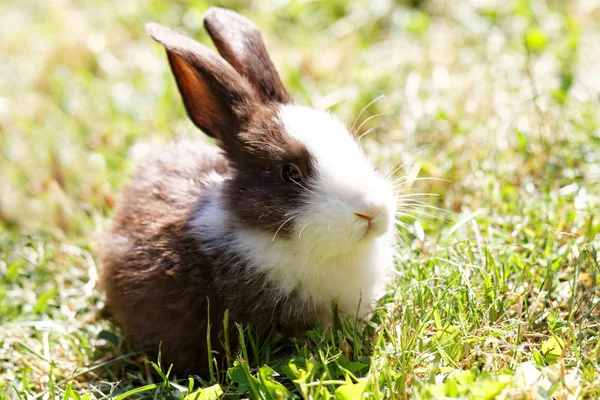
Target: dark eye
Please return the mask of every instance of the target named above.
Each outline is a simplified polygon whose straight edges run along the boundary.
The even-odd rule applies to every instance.
[[[295,165],[291,164],[285,164],[281,169],[281,177],[284,181],[289,183],[296,182],[300,182],[302,177],[300,171]]]

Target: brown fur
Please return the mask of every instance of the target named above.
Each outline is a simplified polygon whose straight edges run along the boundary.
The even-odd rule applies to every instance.
[[[261,34],[257,27],[247,19],[233,11],[216,8],[212,8],[204,15],[204,25],[222,57],[230,63],[238,73],[248,79],[254,87],[260,98],[264,101],[273,101],[281,103],[291,103],[292,99],[283,85],[264,45]],[[244,45],[237,43],[242,41]]]
[[[275,288],[268,287],[257,277],[245,279],[226,257],[222,259],[205,254],[198,239],[191,234],[188,224],[196,209],[202,206],[203,196],[207,183],[204,179],[211,172],[225,174],[230,170],[227,160],[211,148],[199,143],[186,142],[171,145],[141,165],[124,193],[124,198],[115,213],[112,231],[104,243],[103,264],[103,281],[107,296],[107,306],[116,322],[135,343],[154,356],[162,342],[163,362],[167,365],[174,363],[175,371],[205,375],[207,371],[206,334],[209,305],[212,328],[212,347],[219,352],[217,359],[224,355],[217,334],[222,331],[223,313],[229,308],[231,321],[251,325],[259,332],[265,332],[274,324],[278,324],[284,329],[300,332],[315,321],[315,316],[307,312],[302,316],[302,304],[292,296],[279,303],[273,302]]]
[[[166,48],[170,63],[189,116],[206,133],[216,138],[221,150],[196,142],[185,142],[173,144],[151,156],[139,166],[115,211],[111,229],[102,246],[103,271],[102,280],[107,296],[106,308],[126,335],[150,354],[155,356],[162,342],[163,363],[173,363],[176,372],[206,375],[208,366],[207,331],[208,317],[212,325],[211,343],[218,359],[224,355],[219,339],[223,326],[223,314],[228,308],[231,322],[246,323],[262,334],[275,324],[291,334],[301,333],[317,321],[317,315],[294,294],[282,297],[277,288],[255,273],[251,273],[240,257],[227,249],[227,234],[218,240],[202,238],[191,232],[190,220],[204,205],[213,182],[211,176],[220,175],[226,179],[221,188],[223,206],[234,218],[230,229],[253,228],[274,233],[298,206],[305,194],[302,187],[281,181],[279,173],[283,164],[294,163],[309,177],[313,172],[313,162],[304,146],[284,133],[276,118],[277,102],[285,99],[285,90],[277,76],[257,77],[253,68],[242,71],[244,77],[211,50],[164,27],[153,25],[148,28],[151,35]],[[264,49],[255,57],[272,66],[259,34],[248,39],[252,49]],[[225,38],[216,25],[210,35]],[[246,59],[229,54],[228,59],[244,63]],[[289,235],[285,225],[278,234]],[[213,16],[222,11],[212,11]]]

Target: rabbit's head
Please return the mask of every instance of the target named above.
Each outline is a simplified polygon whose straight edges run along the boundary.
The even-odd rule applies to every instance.
[[[273,235],[273,239],[293,241],[324,256],[346,254],[392,232],[396,210],[396,201],[391,185],[374,168],[347,127],[331,114],[295,104],[282,83],[265,47],[260,33],[254,24],[232,11],[212,7],[206,14],[204,23],[221,56],[189,38],[156,24],[148,24],[147,29],[151,36],[166,48],[169,61],[189,117],[204,132],[215,139],[230,162],[233,172],[224,185],[221,200],[226,203],[225,208],[244,229],[258,230]]]

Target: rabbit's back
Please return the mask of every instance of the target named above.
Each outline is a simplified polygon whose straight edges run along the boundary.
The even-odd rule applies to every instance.
[[[124,188],[123,197],[115,211],[110,232],[103,244],[103,256],[105,260],[105,278],[109,279],[111,274],[118,273],[121,269],[145,271],[147,264],[155,264],[163,259],[150,256],[147,251],[153,249],[160,251],[166,250],[166,241],[171,236],[164,233],[171,231],[175,237],[187,236],[187,224],[193,214],[201,205],[210,188],[219,185],[228,173],[228,162],[217,149],[199,142],[183,141],[170,144],[150,155],[138,165],[130,183]],[[125,269],[116,260],[133,251],[135,255],[137,268],[129,265]],[[133,249],[145,247],[143,251]]]
[[[150,156],[139,165],[130,183],[125,189],[122,200],[116,210],[111,229],[102,246],[103,270],[102,279],[107,295],[106,310],[134,342],[152,354],[157,352],[160,343],[167,362],[177,361],[178,368],[195,370],[194,365],[206,365],[206,344],[207,298],[214,276],[214,260],[203,253],[197,239],[189,234],[188,223],[195,210],[200,207],[211,186],[218,185],[228,171],[228,164],[224,157],[213,147],[197,142],[186,141],[172,144]],[[174,355],[190,355],[194,356],[175,360]]]

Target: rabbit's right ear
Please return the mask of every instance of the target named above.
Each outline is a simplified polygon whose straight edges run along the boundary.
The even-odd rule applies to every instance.
[[[211,7],[204,15],[204,25],[222,57],[230,63],[235,69],[239,73],[247,79],[263,102],[291,103],[292,99],[283,84],[270,58],[259,30],[251,21],[233,11],[217,7]]]
[[[148,34],[155,40],[164,46],[167,52],[168,58],[187,112],[194,124],[207,134],[219,140],[226,146],[235,140],[235,134],[241,130],[243,121],[251,115],[256,103],[255,95],[247,81],[224,60],[210,49],[187,37],[158,24],[150,23],[145,25]]]

